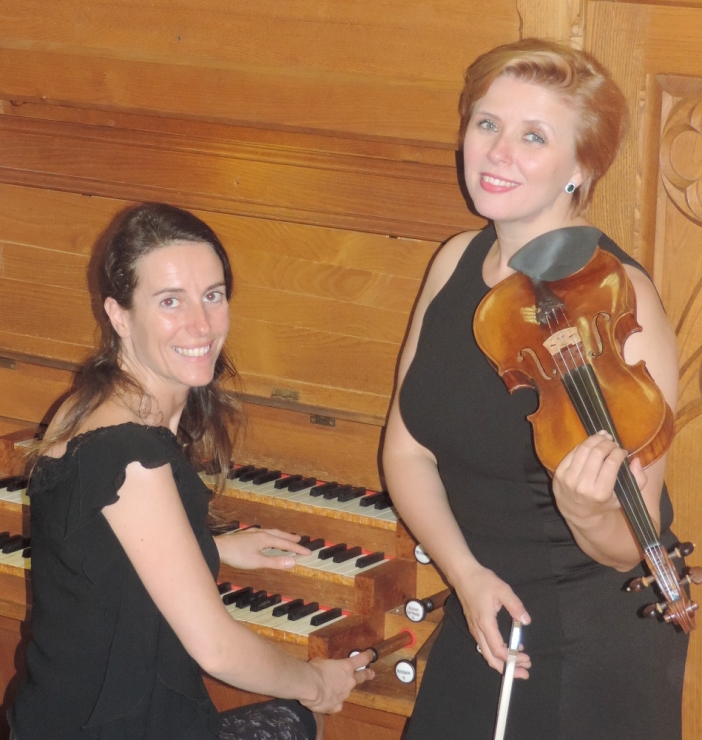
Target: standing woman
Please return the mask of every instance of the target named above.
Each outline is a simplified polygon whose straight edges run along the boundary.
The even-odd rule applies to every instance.
[[[535,456],[531,428],[525,417],[537,408],[536,394],[521,390],[512,396],[476,345],[471,328],[476,307],[490,289],[514,273],[507,262],[526,242],[561,227],[590,225],[584,215],[596,184],[614,159],[626,126],[625,98],[600,64],[587,54],[550,42],[531,39],[500,47],[478,58],[468,69],[460,106],[466,186],[477,211],[492,223],[481,232],[460,234],[448,241],[433,261],[413,318],[399,366],[398,391],[390,414],[383,460],[388,485],[398,511],[455,589],[425,672],[407,740],[490,740],[493,734],[501,676],[507,654],[505,640],[512,617],[527,624],[514,687],[507,736],[508,740],[672,740],[681,736],[681,697],[687,638],[675,629],[636,615],[652,595],[623,592],[626,581],[643,573],[640,554],[614,493],[615,477],[626,453],[601,433],[588,438],[565,457],[551,480]],[[637,319],[643,330],[628,339],[623,350],[628,364],[643,361],[671,407],[676,408],[678,367],[675,340],[655,289],[640,267],[604,235],[598,245],[621,260],[636,293]],[[665,458],[643,470],[636,460],[631,465],[664,545],[673,544],[671,503],[663,485]]]
[[[359,669],[371,660],[367,652],[348,660],[303,662],[293,659],[231,618],[220,600],[215,580],[221,560],[238,568],[293,567],[292,556],[267,557],[262,551],[271,546],[306,555],[296,536],[273,530],[252,530],[212,538],[206,524],[210,494],[192,464],[215,458],[226,472],[231,455],[230,425],[238,419],[237,406],[218,385],[233,370],[222,349],[228,332],[232,275],[226,252],[213,230],[192,214],[167,205],[149,204],[129,210],[108,244],[99,265],[100,292],[107,318],[101,347],[78,376],[78,387],[49,426],[30,480],[33,606],[32,639],[27,652],[28,675],[8,716],[16,740],[217,740],[292,740],[321,737],[313,713],[337,712],[351,689],[374,674]],[[219,715],[208,697],[200,670],[240,688],[285,699]]]

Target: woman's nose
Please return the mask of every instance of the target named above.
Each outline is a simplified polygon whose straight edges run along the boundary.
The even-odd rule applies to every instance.
[[[509,143],[504,136],[498,136],[494,141],[488,153],[488,158],[495,163],[510,163],[512,158],[512,150]]]
[[[205,307],[200,304],[194,304],[189,313],[188,328],[193,335],[199,336],[207,334],[209,332],[211,324]]]

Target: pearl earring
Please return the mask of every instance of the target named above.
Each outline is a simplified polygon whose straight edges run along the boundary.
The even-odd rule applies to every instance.
[[[565,187],[565,192],[568,194],[572,194],[575,190],[576,189],[576,185],[571,181]]]

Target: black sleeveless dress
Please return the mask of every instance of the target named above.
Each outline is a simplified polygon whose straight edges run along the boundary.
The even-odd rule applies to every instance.
[[[533,621],[523,632],[523,643],[533,662],[529,680],[515,680],[506,735],[507,740],[672,740],[681,738],[681,697],[688,638],[672,626],[638,617],[638,610],[653,599],[651,591],[635,594],[623,591],[624,583],[643,572],[639,566],[627,575],[596,563],[579,549],[554,503],[547,474],[534,455],[530,425],[525,417],[537,408],[536,394],[524,389],[511,396],[476,344],[471,329],[476,306],[489,290],[482,278],[482,263],[496,236],[489,226],[467,248],[451,277],[426,310],[416,354],[400,393],[400,410],[409,432],[435,455],[454,515],[475,558],[509,584],[524,603]],[[430,656],[406,740],[492,740],[501,678],[478,654],[456,597],[449,599],[444,624]],[[676,541],[669,529],[673,516],[666,490],[661,498],[662,540],[667,545]],[[627,264],[637,264],[604,235],[599,245]],[[506,639],[511,619],[503,608],[498,619]]]

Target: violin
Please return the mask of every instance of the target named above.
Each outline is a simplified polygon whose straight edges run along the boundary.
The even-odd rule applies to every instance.
[[[620,261],[597,245],[602,232],[592,227],[570,227],[542,234],[519,250],[508,264],[518,272],[493,287],[476,309],[473,328],[478,345],[511,391],[530,387],[539,394],[539,409],[527,418],[532,423],[536,454],[551,475],[565,456],[584,439],[604,429],[628,454],[618,473],[615,492],[651,575],[633,580],[627,588],[636,592],[655,582],[663,601],[644,608],[644,616],[658,616],[688,632],[694,629],[697,604],[689,598],[685,585],[702,582],[702,568],[690,568],[680,577],[672,560],[690,554],[694,548],[687,542],[668,552],[662,545],[639,488],[629,466],[629,460],[637,456],[645,468],[660,458],[671,444],[674,431],[674,415],[642,362],[630,366],[623,360],[623,344],[631,334],[642,329],[637,323],[635,292]]]

